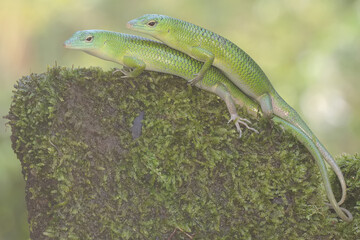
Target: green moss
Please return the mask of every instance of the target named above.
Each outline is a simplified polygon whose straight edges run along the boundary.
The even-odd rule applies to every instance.
[[[147,72],[134,79],[121,79],[119,75],[96,68],[71,70],[54,66],[43,74],[33,74],[18,80],[9,116],[12,132],[13,147],[21,162],[26,183],[26,194],[31,235],[31,239],[165,239],[172,235],[178,239],[188,239],[186,233],[202,239],[351,239],[359,233],[355,225],[337,222],[336,215],[323,204],[326,199],[317,167],[309,154],[294,138],[264,120],[254,120],[252,126],[260,130],[260,135],[246,130],[240,140],[234,126],[226,123],[229,117],[224,103],[216,96],[186,85],[184,80],[165,74]],[[141,136],[134,140],[131,131],[134,120],[141,112],[145,112]],[[347,207],[352,211],[355,203],[352,199]],[[239,112],[243,117],[251,118],[244,112]],[[349,191],[359,191],[359,185]],[[354,222],[359,221],[356,214]]]
[[[338,224],[338,228],[344,236],[349,236],[349,238],[343,238],[346,239],[360,239],[360,156],[356,153],[354,156],[346,155],[341,156],[338,160],[338,165],[343,171],[346,182],[348,189],[347,199],[343,206],[348,209],[351,209],[354,216],[354,220],[348,224],[344,223]],[[332,185],[336,187],[334,191],[339,197],[341,189],[336,177],[334,173],[331,176]]]

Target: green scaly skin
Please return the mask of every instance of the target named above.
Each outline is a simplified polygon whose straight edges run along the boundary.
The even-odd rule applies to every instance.
[[[202,63],[190,57],[159,42],[154,41],[136,36],[113,32],[98,30],[87,30],[77,32],[68,40],[64,44],[65,48],[81,50],[89,54],[111,61],[118,63],[124,66],[126,70],[119,70],[124,73],[124,77],[134,77],[139,75],[144,70],[163,72],[179,76],[187,80],[192,79],[193,75],[201,70]],[[197,87],[216,94],[225,101],[231,116],[231,120],[234,121],[238,131],[241,133],[239,123],[254,131],[257,131],[247,125],[248,121],[245,119],[240,119],[237,114],[235,104],[246,108],[249,113],[255,116],[262,115],[262,113],[258,111],[259,105],[248,97],[242,92],[225,76],[217,68],[211,67],[205,74],[201,81],[194,83]],[[318,149],[308,136],[299,129],[280,118],[275,116],[272,120],[293,134],[310,152],[319,166],[321,175],[324,181],[325,189],[331,205],[339,215],[347,219],[353,218],[348,211],[339,207],[334,196],[329,182],[325,165]],[[348,213],[348,218],[343,212]]]
[[[127,28],[140,32],[148,34],[163,42],[173,48],[183,52],[200,61],[204,62],[202,68],[196,73],[196,77],[190,80],[190,83],[196,83],[202,78],[211,65],[213,65],[220,69],[229,79],[247,95],[259,103],[265,116],[270,117],[275,115],[287,121],[302,131],[317,147],[324,158],[333,169],[337,175],[342,188],[342,197],[338,204],[344,203],[346,196],[346,185],[342,174],[335,161],[331,155],[312,132],[296,111],[283,100],[275,90],[265,74],[262,70],[250,56],[232,42],[217,34],[203,28],[187,22],[167,16],[154,14],[148,14],[130,21],[127,24]]]

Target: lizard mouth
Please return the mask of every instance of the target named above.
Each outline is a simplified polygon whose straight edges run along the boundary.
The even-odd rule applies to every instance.
[[[128,29],[132,29],[134,26],[134,22],[133,21],[129,21],[126,25],[126,26]]]
[[[151,31],[151,29],[147,28],[140,22],[136,19],[134,19],[127,22],[126,26],[127,28],[132,30],[142,32],[146,32],[144,33]]]
[[[71,46],[71,42],[68,40],[64,42],[63,46],[66,48],[70,48]]]

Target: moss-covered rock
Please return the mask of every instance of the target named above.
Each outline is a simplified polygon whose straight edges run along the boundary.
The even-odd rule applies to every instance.
[[[42,74],[34,74],[20,79],[16,86],[9,116],[12,132],[13,148],[21,162],[26,185],[26,196],[31,239],[187,239],[193,235],[197,239],[352,239],[360,232],[349,229],[357,226],[359,208],[355,209],[356,201],[349,203],[348,209],[354,213],[355,220],[352,224],[343,223],[323,204],[326,199],[318,169],[308,152],[291,136],[265,120],[254,120],[252,126],[260,130],[259,134],[246,130],[240,140],[234,126],[226,123],[229,118],[225,104],[216,96],[186,85],[184,80],[170,75],[146,72],[136,79],[121,79],[119,75],[97,69],[68,69],[55,67]],[[243,117],[251,118],[244,112],[239,112]],[[359,185],[356,185],[351,191],[359,191]],[[341,234],[345,228],[347,235]]]
[[[342,222],[337,225],[338,231],[342,232],[343,239],[360,239],[360,155],[356,154],[355,156],[351,156],[345,154],[338,159],[338,166],[342,169],[348,188],[347,195],[347,199],[342,206],[350,210],[354,215],[354,220],[350,223],[346,223]],[[339,196],[341,191],[341,187],[337,180],[336,175],[332,172],[331,179],[330,179],[334,188],[334,192]]]

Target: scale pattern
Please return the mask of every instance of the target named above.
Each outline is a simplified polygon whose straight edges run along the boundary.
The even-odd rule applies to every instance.
[[[105,59],[124,65],[123,58],[125,56],[131,56],[142,60],[146,66],[146,70],[164,72],[178,76],[187,80],[191,80],[194,76],[201,68],[203,63],[194,59],[189,56],[166,45],[160,42],[147,39],[142,37],[121,33],[97,30],[90,33],[95,34],[97,38],[102,38],[99,42],[104,42],[104,46],[101,46],[102,50],[108,57],[102,57]],[[238,104],[242,106],[246,106],[248,111],[254,116],[258,115],[259,105],[250,99],[237,88],[221,71],[214,67],[212,66],[201,81],[196,86],[213,93],[214,89],[219,86],[224,86]]]
[[[179,50],[191,55],[188,46],[198,46],[212,52],[215,56],[214,65],[223,71],[223,73],[233,81],[237,86],[242,88],[245,93],[254,98],[268,92],[276,92],[265,74],[258,64],[243,50],[229,40],[217,34],[206,29],[188,22],[166,16],[162,16],[162,21],[164,21],[164,26],[169,26],[170,31],[176,32],[178,35],[178,41],[169,42],[166,35],[162,35],[154,36],[168,45]]]

